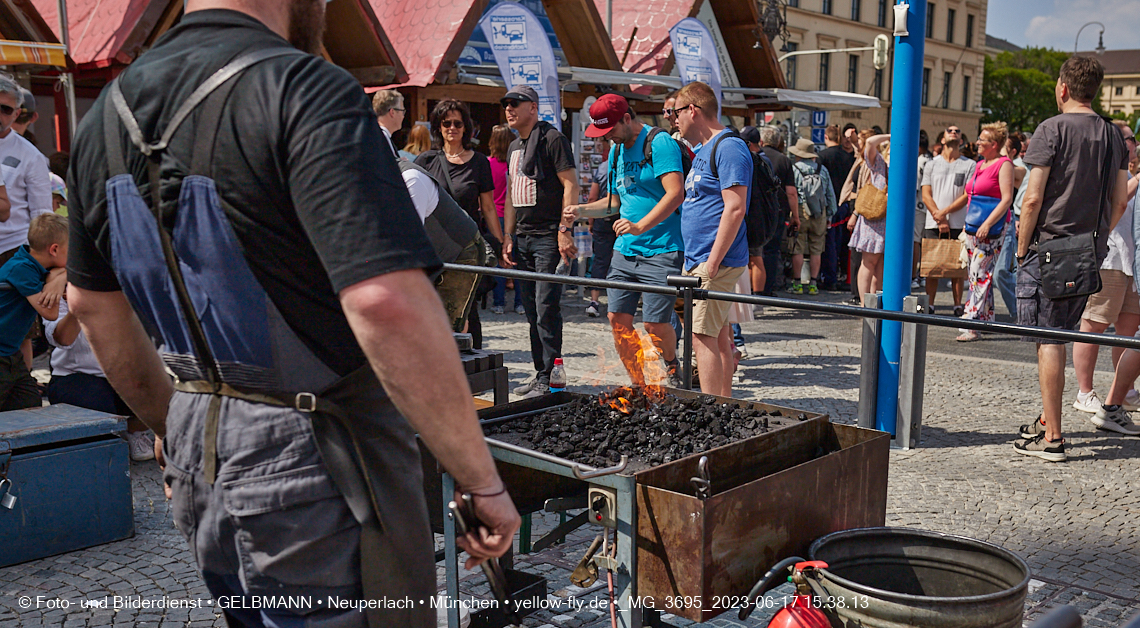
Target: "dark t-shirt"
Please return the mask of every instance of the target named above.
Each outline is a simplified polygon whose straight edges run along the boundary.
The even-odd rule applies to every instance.
[[[28,245],[22,245],[16,252],[0,269],[0,281],[11,283],[12,289],[0,290],[0,356],[7,357],[17,354],[24,339],[37,317],[37,311],[27,299],[43,291],[47,271],[30,253]]]
[[[541,139],[544,145],[537,156],[542,160],[542,171],[545,175],[542,180],[536,182],[536,203],[532,206],[515,206],[516,216],[516,233],[520,235],[530,235],[554,232],[561,220],[564,187],[556,173],[576,169],[571,145],[568,139],[554,127],[550,127]],[[540,139],[537,129],[525,140],[517,137],[509,146],[508,155],[520,150],[524,154],[528,142]]]
[[[774,173],[781,180],[781,188],[777,194],[784,220],[791,216],[791,210],[786,191],[786,187],[791,186],[795,186],[795,181],[791,162],[784,154],[773,148],[763,145],[762,150],[769,159],[772,164]]]
[[[344,288],[385,273],[409,269],[437,270],[439,262],[423,229],[391,153],[386,149],[368,99],[353,76],[314,55],[290,55],[261,62],[243,72],[229,97],[216,139],[212,169],[223,207],[252,272],[293,331],[331,370],[344,375],[366,362],[341,309],[337,294]],[[123,92],[147,139],[159,136],[180,104],[218,68],[245,52],[290,45],[252,17],[226,9],[190,12],[120,76]],[[81,288],[96,291],[121,290],[114,272],[105,191],[108,176],[103,129],[104,92],[80,125],[74,145],[69,179],[70,247],[68,263],[69,281]],[[173,225],[181,179],[188,174],[198,111],[181,125],[164,156],[162,167],[164,211]],[[127,167],[144,197],[149,200],[145,158],[125,139]]]
[[[448,191],[459,206],[465,210],[477,224],[485,227],[480,202],[480,194],[487,192],[494,192],[494,183],[488,158],[483,154],[475,152],[473,157],[465,164],[456,164],[449,162],[442,151],[433,149],[420,154],[414,161],[433,175],[444,190]],[[450,183],[446,176],[450,173]]]
[[[1097,232],[1097,253],[1101,260],[1107,255],[1107,240],[1110,230],[1112,186],[1116,183],[1117,170],[1127,170],[1128,154],[1119,130],[1096,114],[1071,113],[1057,115],[1042,122],[1037,128],[1024,159],[1027,164],[1050,168],[1041,208],[1034,233],[1034,240],[1045,241],[1057,237]],[[1107,177],[1110,188],[1106,191],[1102,190],[1106,167],[1112,168]]]
[[[818,155],[818,162],[826,168],[830,176],[835,193],[837,197],[841,190],[851,169],[855,162],[855,156],[838,146],[832,146],[820,151]]]

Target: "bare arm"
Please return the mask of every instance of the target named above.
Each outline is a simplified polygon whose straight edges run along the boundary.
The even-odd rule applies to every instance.
[[[564,208],[563,217],[565,220],[570,215],[572,219],[583,218],[604,218],[618,214],[621,206],[620,194],[611,194],[582,205],[569,205]]]
[[[108,380],[135,414],[160,438],[165,436],[165,422],[173,387],[157,351],[122,292],[98,292],[81,289],[71,285],[68,292],[69,312],[77,317],[97,359]]]
[[[1115,228],[1127,207],[1129,198],[1128,185],[1128,174],[1127,170],[1118,170],[1116,177],[1116,181],[1113,187],[1112,204],[1112,211],[1110,223],[1110,228]]]
[[[494,205],[493,192],[488,191],[480,194],[480,204],[485,223],[492,236],[501,242],[503,241],[503,233],[500,227],[496,210]]]
[[[1015,190],[1020,188],[1021,185],[1028,170],[1024,167],[1014,166],[1014,171],[1013,186]]]
[[[68,347],[74,343],[78,337],[80,330],[79,320],[70,311],[59,320],[50,331],[55,345],[61,347]]]
[[[41,302],[45,297],[43,292],[25,298],[40,316],[49,321],[53,321],[57,320],[59,315],[58,310],[58,302],[54,307],[41,305]]]
[[[599,199],[601,191],[600,187],[597,182],[592,182],[588,194],[587,199],[587,203],[591,203]]]
[[[725,206],[707,264],[708,273],[710,278],[714,277],[719,270],[720,265],[736,237],[746,214],[748,186],[738,185],[721,190]]]
[[[684,193],[682,176],[680,172],[669,172],[659,178],[666,193],[648,214],[636,223],[623,219],[615,222],[614,229],[619,236],[628,233],[639,235],[654,228],[674,213],[684,200]]]
[[[927,209],[928,213],[934,218],[936,222],[940,222],[940,210],[934,200],[932,194],[932,186],[928,185],[922,185],[922,198],[924,205]]]
[[[869,164],[874,163],[875,156],[879,154],[878,148],[881,144],[890,140],[890,134],[882,134],[870,137],[866,142],[864,153],[864,158],[868,165]]]
[[[376,374],[396,406],[464,491],[485,495],[498,493],[503,487],[476,416],[470,391],[440,299],[424,273],[418,270],[404,270],[377,276],[342,289],[339,298],[350,326]],[[475,498],[476,513],[491,533],[482,539],[470,533],[463,544],[472,556],[478,558],[501,555],[509,546],[521,521],[509,496],[504,493],[495,497]]]
[[[0,222],[7,221],[10,217],[11,204],[6,189],[6,185],[0,185]]]
[[[1042,204],[1045,187],[1051,168],[1043,166],[1036,166],[1029,172],[1029,180],[1023,199],[1018,232],[1018,240],[1017,257],[1022,257],[1027,254],[1038,219]]]
[[[506,268],[516,266],[512,258],[513,242],[512,237],[515,231],[516,225],[515,209],[513,206],[511,190],[511,177],[508,172],[508,188],[505,195],[504,212],[504,237],[502,243],[502,260]]]
[[[799,208],[798,191],[795,185],[786,185],[785,190],[791,211],[790,214],[790,221],[793,227],[798,229],[800,225],[800,215]]]
[[[571,168],[556,173],[563,185],[563,208],[577,203],[580,193],[576,170]],[[577,249],[574,243],[572,233],[564,233],[560,231],[557,236],[559,251],[565,261],[569,263],[572,259],[577,257]],[[572,227],[573,219],[568,220],[564,214],[561,221],[561,226]]]

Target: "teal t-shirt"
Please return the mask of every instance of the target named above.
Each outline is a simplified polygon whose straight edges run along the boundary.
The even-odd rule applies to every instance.
[[[622,143],[614,143],[609,157],[613,172],[611,193],[617,193],[621,198],[620,218],[635,222],[642,220],[656,205],[666,193],[659,178],[667,173],[682,172],[682,162],[680,149],[675,140],[666,132],[657,133],[652,145],[652,164],[640,165],[644,158],[644,144],[651,126],[644,125],[632,148],[627,151]],[[614,249],[623,255],[648,257],[664,253],[684,250],[679,209],[652,229],[640,235],[625,234],[618,237]]]
[[[47,272],[39,262],[31,256],[28,245],[23,245],[6,264],[0,267],[0,282],[8,282],[12,289],[0,290],[0,356],[12,356],[19,352],[23,340],[35,321],[38,313],[26,298],[42,292]]]

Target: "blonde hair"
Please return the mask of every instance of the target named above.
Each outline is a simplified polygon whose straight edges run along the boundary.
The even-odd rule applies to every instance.
[[[68,219],[55,213],[44,213],[33,218],[28,231],[28,239],[30,248],[39,251],[44,251],[53,244],[58,244],[62,245],[68,242]]]
[[[678,91],[676,97],[677,104],[683,102],[685,107],[692,104],[697,106],[707,118],[717,120],[718,104],[715,93],[709,86],[701,82],[694,81],[687,84]],[[674,104],[676,108],[683,109],[684,107],[678,107]]]
[[[417,156],[430,148],[431,141],[430,132],[427,126],[420,124],[414,124],[408,132],[408,141],[403,150]]]
[[[1006,122],[999,121],[997,122],[982,124],[980,132],[989,132],[999,151],[1004,146],[1009,134]]]

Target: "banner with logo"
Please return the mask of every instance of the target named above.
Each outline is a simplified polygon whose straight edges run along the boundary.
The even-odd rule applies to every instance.
[[[696,18],[685,18],[673,26],[669,32],[677,68],[683,85],[696,81],[709,85],[715,93],[719,105],[722,100],[721,88],[722,80],[719,60],[714,40],[706,26]]]
[[[548,37],[535,15],[523,5],[515,2],[501,2],[493,7],[484,15],[479,24],[490,46],[508,90],[515,86],[525,84],[533,88],[539,96],[539,117],[561,130],[561,104],[556,62]]]

